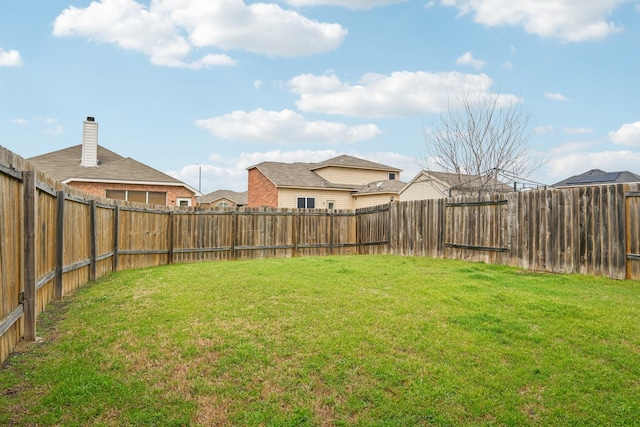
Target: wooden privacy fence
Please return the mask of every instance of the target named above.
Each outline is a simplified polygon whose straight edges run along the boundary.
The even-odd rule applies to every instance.
[[[379,217],[366,219],[377,227],[375,233],[371,227],[366,230],[370,239],[388,243],[388,253],[458,259],[516,266],[531,270],[561,273],[579,273],[619,279],[640,279],[640,184],[636,183],[520,192],[471,198],[463,196],[455,198],[392,203],[387,210],[375,213]]]
[[[400,202],[352,211],[266,209],[212,210],[158,207],[97,198],[51,180],[36,171],[24,159],[0,148],[0,361],[5,359],[21,338],[36,339],[36,318],[50,301],[61,298],[82,285],[113,271],[183,262],[319,255],[390,254],[451,258],[511,265],[533,270],[564,273],[581,273],[621,279],[640,279],[640,184],[557,189],[486,196]]]

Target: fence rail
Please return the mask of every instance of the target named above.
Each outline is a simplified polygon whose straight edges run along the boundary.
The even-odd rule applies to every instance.
[[[98,198],[51,180],[36,171],[23,159],[0,147],[0,362],[5,359],[20,339],[35,340],[37,317],[51,300],[60,298],[86,283],[114,271],[184,262],[320,255],[369,254],[391,254],[451,258],[509,265],[540,271],[587,274],[622,279],[640,279],[640,184],[615,185],[534,191],[479,197],[460,196],[456,198],[400,202],[352,211],[276,209],[204,210],[197,208],[164,208]]]

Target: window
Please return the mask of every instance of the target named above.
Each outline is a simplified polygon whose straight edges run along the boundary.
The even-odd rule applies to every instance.
[[[113,199],[130,201],[135,202],[159,205],[166,205],[166,192],[162,192],[123,190],[106,190],[106,197]]]
[[[108,198],[120,200],[127,200],[126,197],[126,191],[116,190],[106,190],[106,197]]]
[[[148,192],[148,202],[149,204],[162,205],[166,205],[166,193],[162,192]]]
[[[392,172],[391,171],[388,175],[388,179],[391,180],[395,180],[396,178],[396,174]]]
[[[327,209],[334,209],[335,207],[335,201],[327,201]]]
[[[179,206],[191,206],[191,199],[187,198],[176,198],[176,205]]]
[[[315,198],[311,197],[298,197],[297,200],[297,208],[301,209],[306,208],[311,209],[315,208]]]
[[[127,200],[129,201],[142,203],[146,203],[147,199],[146,198],[147,195],[145,191],[128,191]]]
[[[225,201],[221,201],[223,202],[218,203],[217,207],[221,208],[225,208],[231,206]]]

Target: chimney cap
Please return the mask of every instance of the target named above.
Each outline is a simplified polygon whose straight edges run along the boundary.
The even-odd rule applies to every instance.
[[[94,122],[95,120],[95,118],[91,116],[87,116],[87,117],[86,121],[90,122]]]

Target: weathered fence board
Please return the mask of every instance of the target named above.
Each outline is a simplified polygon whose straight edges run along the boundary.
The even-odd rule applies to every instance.
[[[24,281],[23,277],[22,258],[24,251],[24,231],[23,226],[24,210],[22,173],[17,173],[6,166],[0,176],[0,331],[0,363],[14,349],[15,345],[24,334],[22,321],[23,307],[19,302],[20,294]]]

